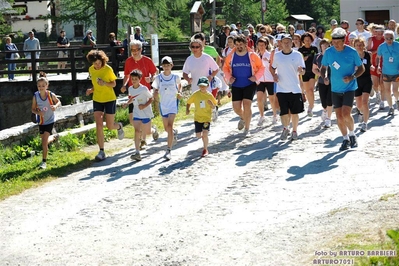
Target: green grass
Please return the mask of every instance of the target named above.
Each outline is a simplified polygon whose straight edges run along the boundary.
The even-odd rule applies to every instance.
[[[91,130],[80,137],[71,134],[61,137],[58,143],[50,145],[48,158],[47,169],[39,171],[38,166],[41,161],[41,141],[39,136],[33,137],[22,145],[5,148],[0,146],[0,201],[12,195],[18,194],[29,188],[36,187],[60,177],[65,176],[75,171],[89,167],[92,165],[95,154],[82,151],[82,148],[88,145],[96,145],[96,135],[95,130]],[[129,124],[128,113],[128,108],[124,109],[118,109],[114,120],[124,123],[125,138],[134,139],[134,128]],[[175,120],[176,122],[189,119],[193,119],[193,111],[187,116],[185,113],[186,104],[184,100],[180,101],[179,111]],[[152,124],[156,125],[160,132],[164,132],[162,117],[158,116],[152,120]],[[116,138],[116,130],[111,131],[104,129],[105,140],[108,141],[112,138]],[[225,97],[221,100],[223,105],[232,100],[231,99]],[[35,152],[35,156],[31,157],[31,152]]]

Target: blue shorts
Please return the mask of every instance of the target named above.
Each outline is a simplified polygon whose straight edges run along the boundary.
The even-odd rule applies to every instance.
[[[143,118],[138,118],[134,117],[133,120],[136,121],[140,121],[144,124],[146,124],[150,122],[152,120],[150,118],[146,118],[142,119]]]
[[[167,118],[170,116],[168,115],[175,114],[176,116],[176,113],[173,113],[163,114],[162,109],[160,103],[159,106],[160,112],[162,117]],[[180,100],[178,99],[176,100],[177,104],[177,111],[178,111]]]
[[[115,114],[116,112],[116,100],[108,102],[106,102],[102,103],[94,101],[93,102],[93,108],[94,112],[99,111],[108,114]]]

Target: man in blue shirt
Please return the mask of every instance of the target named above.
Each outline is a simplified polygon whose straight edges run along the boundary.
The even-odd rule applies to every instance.
[[[29,38],[26,39],[24,43],[23,49],[25,52],[25,58],[27,59],[31,59],[31,57],[32,53],[27,51],[32,50],[39,50],[41,49],[39,40],[38,39],[34,37],[34,33],[35,32],[31,31],[27,34],[29,34]],[[40,51],[38,51],[34,53],[36,59],[39,58],[40,54]],[[32,65],[29,61],[29,63],[27,63],[28,70],[30,70],[32,69]],[[39,65],[38,61],[36,64],[36,70],[38,69]],[[31,80],[32,76],[30,73],[29,80]]]
[[[394,115],[394,111],[391,94],[391,84],[392,86],[392,90],[396,99],[397,107],[399,111],[399,93],[398,89],[399,83],[399,43],[394,41],[394,32],[390,30],[386,30],[384,33],[385,42],[380,45],[377,50],[377,56],[376,60],[377,72],[381,74],[382,72],[384,86],[382,92],[387,100],[389,107],[388,115]]]
[[[354,100],[355,91],[357,88],[357,83],[356,78],[360,76],[365,70],[359,55],[355,49],[349,46],[344,44],[346,35],[346,31],[341,28],[335,28],[332,33],[332,46],[326,50],[322,60],[321,77],[324,77],[324,82],[327,86],[331,82],[332,100],[336,114],[338,126],[343,136],[343,142],[339,151],[346,150],[350,147],[352,148],[357,147],[357,140],[354,131],[354,121],[351,113]],[[329,67],[331,71],[331,81],[329,79],[326,74],[327,67]]]

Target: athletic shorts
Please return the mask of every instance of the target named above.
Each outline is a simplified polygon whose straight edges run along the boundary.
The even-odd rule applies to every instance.
[[[212,92],[212,94],[215,98],[216,99],[219,89],[213,89]]]
[[[128,107],[129,109],[129,114],[133,113],[133,109],[134,107],[133,103],[130,103]]]
[[[112,101],[103,103],[98,103],[100,102],[93,101],[93,109],[95,113],[97,111],[104,112],[107,114],[115,114],[116,112],[116,100]]]
[[[49,132],[51,136],[53,128],[54,124],[55,123],[50,123],[52,124],[43,125],[39,125],[39,132],[40,134],[44,134],[44,132]]]
[[[265,92],[267,90],[268,95],[274,95],[274,82],[260,82],[257,86],[256,90],[258,91]]]
[[[138,118],[134,117],[133,120],[136,121],[140,121],[144,124],[146,124],[150,122],[152,120],[149,118],[143,118],[145,119],[141,118]]]
[[[195,133],[200,133],[205,130],[210,131],[210,122],[206,122],[202,123],[196,121],[194,122],[195,126]]]
[[[276,94],[280,107],[280,116],[286,115],[290,112],[292,114],[298,114],[304,111],[304,105],[302,97],[302,93],[280,93],[280,92]]]
[[[256,83],[252,83],[252,84],[246,87],[242,88],[234,87],[233,85],[232,90],[232,101],[242,101],[243,99],[247,99],[252,101],[255,94],[256,88]]]
[[[372,87],[372,81],[370,77],[368,79],[364,78],[365,79],[359,79],[358,77],[357,81],[358,87],[355,92],[355,97],[363,96],[361,95],[364,93],[368,93],[370,94]]]
[[[303,82],[307,82],[311,79],[315,79],[315,74],[312,72],[307,72],[303,75],[302,76],[302,80]]]
[[[340,108],[343,106],[347,106],[351,107],[353,106],[355,91],[347,91],[349,92],[341,93],[332,92],[332,99],[334,108]]]
[[[386,82],[399,82],[399,74],[397,75],[389,75],[383,74],[383,81]]]

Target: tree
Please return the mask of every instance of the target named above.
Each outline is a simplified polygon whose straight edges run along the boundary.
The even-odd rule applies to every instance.
[[[268,0],[267,3],[267,10],[265,13],[265,23],[271,24],[282,23],[286,22],[286,18],[290,15],[289,14],[287,10],[286,3],[282,1],[278,0]]]

